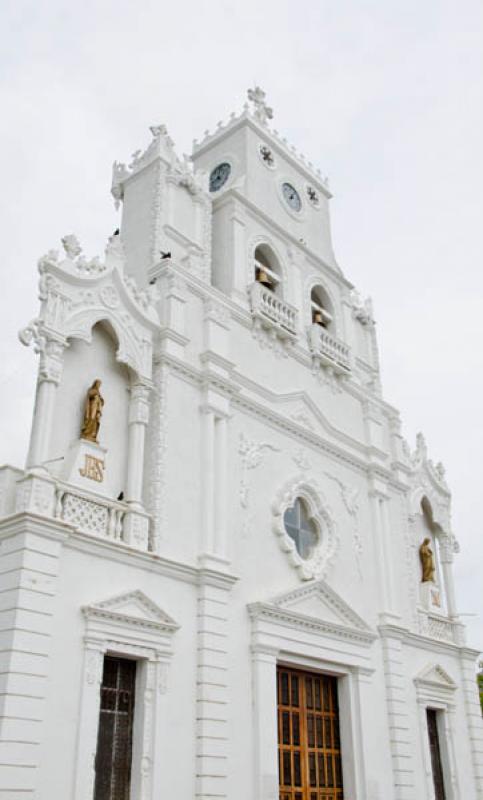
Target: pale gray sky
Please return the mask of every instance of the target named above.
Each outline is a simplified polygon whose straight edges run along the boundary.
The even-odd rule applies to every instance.
[[[482,148],[483,5],[480,0],[367,0],[249,0],[105,1],[3,0],[0,25],[1,134],[2,176],[1,211],[3,264],[0,321],[2,461],[23,465],[32,407],[36,360],[17,340],[17,330],[38,312],[36,259],[68,232],[77,232],[88,255],[102,253],[106,238],[119,221],[109,194],[111,161],[125,158],[149,141],[148,125],[165,121],[180,153],[189,150],[191,141],[244,102],[246,88],[257,81],[266,91],[275,112],[274,126],[329,175],[334,196],[332,214],[336,254],[345,274],[365,293],[374,296],[386,398],[401,408],[405,433],[412,445],[417,431],[424,430],[432,459],[444,461],[453,494],[453,522],[462,550],[455,563],[460,611],[480,614],[467,619],[472,643],[483,645],[483,538],[479,504],[482,494],[483,423],[480,404],[483,391]]]

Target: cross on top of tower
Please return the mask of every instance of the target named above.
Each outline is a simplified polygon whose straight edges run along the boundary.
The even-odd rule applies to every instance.
[[[253,103],[254,109],[254,116],[263,124],[267,124],[267,121],[273,118],[273,109],[266,104],[266,94],[258,85],[253,89],[248,89],[247,93],[249,101]]]

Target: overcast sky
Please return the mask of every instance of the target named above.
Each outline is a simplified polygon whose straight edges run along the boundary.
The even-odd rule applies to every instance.
[[[190,150],[192,140],[243,104],[247,87],[260,83],[275,111],[274,126],[330,177],[335,248],[341,268],[363,293],[374,297],[386,399],[401,408],[405,434],[413,446],[416,431],[424,430],[432,459],[444,461],[453,494],[453,524],[462,549],[455,566],[460,610],[480,615],[466,618],[472,643],[483,646],[482,531],[483,378],[482,161],[483,5],[480,0],[289,0],[98,1],[4,0],[0,22],[1,152],[2,287],[0,305],[2,461],[23,465],[32,408],[36,365],[34,354],[17,343],[17,330],[38,313],[36,259],[68,232],[77,232],[88,256],[102,254],[106,237],[119,222],[109,192],[112,160],[125,159],[149,142],[148,125],[165,121],[180,153]]]

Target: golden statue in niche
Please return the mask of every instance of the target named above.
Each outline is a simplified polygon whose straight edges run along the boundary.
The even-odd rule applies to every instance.
[[[419,552],[422,569],[422,575],[421,582],[434,582],[435,568],[435,564],[433,552],[430,546],[432,540],[428,537],[424,539],[424,540],[419,549]]]
[[[104,400],[100,392],[101,381],[97,378],[92,384],[87,393],[84,409],[84,417],[81,432],[81,438],[97,443],[97,438],[99,430]]]

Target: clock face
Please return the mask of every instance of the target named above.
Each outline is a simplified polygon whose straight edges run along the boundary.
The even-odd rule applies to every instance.
[[[290,183],[286,182],[282,186],[282,191],[284,198],[291,209],[298,212],[300,211],[302,206],[301,199],[298,193],[294,187]]]
[[[210,192],[215,192],[221,189],[228,179],[231,172],[231,167],[229,163],[223,162],[215,167],[210,174],[209,185]]]

